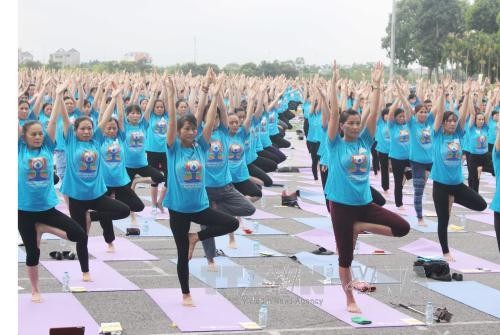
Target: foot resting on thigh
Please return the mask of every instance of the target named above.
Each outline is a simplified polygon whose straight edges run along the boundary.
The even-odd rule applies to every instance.
[[[195,303],[194,305],[192,298],[190,294],[183,294],[183,298],[182,305],[188,307],[195,307]]]
[[[188,259],[191,260],[196,244],[199,240],[198,234],[196,233],[188,233],[189,246],[188,253]]]
[[[115,247],[114,247],[113,243],[108,243],[107,246],[108,244],[106,252],[110,253],[114,253],[115,251]]]
[[[448,262],[455,262],[455,260],[451,254],[452,253],[445,253],[447,254],[443,254],[443,258]]]
[[[92,279],[89,272],[85,272],[83,273],[82,274],[82,278],[84,282],[92,282]]]

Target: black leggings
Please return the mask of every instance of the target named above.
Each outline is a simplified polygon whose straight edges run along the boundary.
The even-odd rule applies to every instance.
[[[483,167],[483,171],[486,172],[488,172],[492,174],[492,176],[495,176],[495,172],[493,166],[492,157],[494,144],[488,143],[488,154],[485,166]]]
[[[468,180],[468,186],[477,192],[479,188],[479,180],[478,167],[485,167],[487,160],[488,153],[482,154],[476,154],[470,153],[467,157]]]
[[[384,206],[386,202],[386,200],[380,192],[379,192],[374,188],[370,186],[370,189],[373,200],[372,199],[373,203],[374,203],[380,206]]]
[[[381,185],[383,190],[386,191],[389,189],[389,161],[388,154],[386,153],[378,152],[378,156],[380,165],[381,177]]]
[[[257,158],[252,164],[254,164],[264,171],[266,173],[275,171],[277,168],[277,163],[270,159],[264,157],[260,155],[262,151],[257,154],[259,155]]]
[[[141,199],[137,195],[131,188],[131,183],[123,186],[117,187],[113,187],[107,186],[108,190],[106,193],[107,196],[111,196],[114,192],[114,198],[122,202],[127,205],[132,212],[141,212],[145,207],[145,206]]]
[[[273,144],[279,148],[289,148],[291,145],[291,143],[285,139],[278,132],[278,134],[270,136],[270,138]]]
[[[54,208],[45,211],[35,212],[18,210],[18,230],[20,234],[26,250],[26,266],[36,266],[39,264],[40,250],[38,247],[37,235],[35,227],[36,223],[39,223],[59,229],[66,233],[69,240],[73,242],[81,242],[86,241],[86,235],[84,230],[72,219],[63,213]]]
[[[140,168],[131,168],[127,167],[126,170],[132,182],[135,176],[135,175],[139,175],[142,177],[151,177],[153,184],[150,186],[157,187],[159,183],[164,182],[165,179],[162,173],[157,169],[148,165]]]
[[[450,213],[449,204],[449,196],[454,196],[454,202],[459,204],[467,208],[477,211],[483,211],[487,206],[485,200],[475,191],[463,184],[455,185],[448,185],[433,181],[433,200],[438,218],[438,235],[443,254],[449,253],[447,234]]]
[[[314,180],[318,180],[318,173],[317,171],[318,167],[319,157],[317,153],[319,148],[320,143],[318,142],[314,142],[306,141],[306,145],[310,154],[312,162],[311,166],[314,179]]]
[[[500,253],[500,212],[494,212],[494,224],[496,235],[498,247]]]
[[[353,253],[354,247],[353,243],[354,229],[353,229],[355,222],[365,222],[390,227],[393,235],[393,236],[400,237],[407,235],[410,229],[409,223],[400,216],[374,203],[362,206],[351,206],[333,202],[330,202],[331,206],[331,214],[335,238],[339,255],[339,266],[346,268],[350,267],[353,259]]]
[[[372,166],[375,176],[380,169],[380,167],[378,153],[375,148],[376,148],[377,142],[375,141],[372,146],[371,148],[372,160]]]
[[[273,181],[270,176],[266,174],[266,172],[256,165],[254,160],[254,162],[252,163],[247,165],[247,167],[251,176],[256,178],[260,180],[264,183],[264,186],[269,187],[273,185]]]
[[[261,189],[249,179],[246,180],[241,182],[233,183],[234,188],[239,191],[242,195],[246,196],[262,198],[262,193]]]
[[[395,185],[394,186],[394,195],[396,207],[400,207],[404,205],[402,200],[403,194],[402,192],[403,188],[403,177],[405,174],[405,168],[410,167],[410,163],[408,159],[404,160],[394,159],[396,158],[391,158],[391,162]]]
[[[167,168],[167,162],[166,153],[158,152],[154,152],[146,151],[148,164],[149,166],[154,168],[158,170],[159,171],[163,172],[164,178],[163,182],[167,180],[168,171]],[[150,185],[153,187],[157,187],[159,183],[155,183]]]
[[[189,242],[188,235],[191,221],[208,227],[197,234],[201,241],[214,237],[228,234],[235,231],[239,225],[238,220],[234,217],[211,208],[208,208],[200,212],[194,213],[182,213],[169,209],[170,219],[170,226],[174,236],[178,254],[177,267],[177,271],[182,293],[186,294],[190,293],[189,286],[189,262],[188,258]]]
[[[112,221],[125,218],[130,214],[130,210],[128,206],[121,202],[104,195],[96,199],[90,200],[79,200],[69,197],[69,211],[72,218],[83,228],[87,236],[86,217],[87,210],[91,209],[91,221],[100,221],[103,230],[103,234],[107,243],[111,243],[114,239],[114,233]],[[88,237],[86,237],[82,242],[77,242],[76,247],[78,258],[79,258],[82,272],[89,272],[88,251],[87,247]],[[105,224],[103,227],[103,221]]]
[[[273,156],[272,160],[273,160],[278,164],[279,164],[285,161],[287,157],[285,157],[287,156],[276,147],[272,145],[265,148],[264,147],[264,152],[266,152],[272,155]]]

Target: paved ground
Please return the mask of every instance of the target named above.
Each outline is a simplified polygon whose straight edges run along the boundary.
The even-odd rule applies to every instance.
[[[436,324],[431,327],[382,328],[357,330],[312,305],[295,303],[295,296],[280,288],[236,289],[219,289],[218,291],[252,320],[258,321],[259,301],[264,300],[269,302],[269,317],[268,328],[262,331],[252,331],[251,334],[416,334],[500,334],[500,320],[496,318],[417,285],[417,278],[411,266],[415,257],[397,249],[421,237],[437,241],[437,233],[424,234],[413,230],[404,238],[394,238],[371,236],[362,237],[363,241],[379,246],[394,253],[393,255],[381,256],[366,255],[354,257],[359,261],[402,281],[400,284],[379,284],[373,297],[388,304],[392,302],[409,304],[424,310],[424,304],[430,300],[437,306],[446,306],[454,315],[452,324]],[[127,292],[86,293],[75,295],[97,323],[119,321],[125,330],[123,334],[136,335],[178,333],[179,331],[144,291]],[[179,287],[175,267],[168,259],[177,257],[173,237],[165,238],[139,238],[132,240],[142,248],[160,258],[161,261],[112,262],[108,264],[142,289]],[[288,256],[298,252],[315,250],[316,246],[291,235],[309,230],[309,227],[290,219],[294,217],[315,217],[316,215],[293,208],[275,207],[281,204],[278,196],[266,197],[263,210],[286,217],[278,220],[260,220],[264,224],[286,232],[290,235],[251,237]],[[290,281],[296,274],[300,285],[317,285],[323,277],[285,257],[241,258],[231,259],[236,263],[255,270],[262,276],[275,281]],[[468,233],[449,234],[449,245],[465,252],[499,264],[500,255],[494,238],[474,233],[483,230],[493,230],[492,226],[470,220],[467,224]],[[296,140],[294,134],[290,133],[295,149],[286,151],[291,158],[285,165],[307,166],[309,161],[304,161],[300,152],[305,150],[305,142]],[[43,293],[60,292],[61,286],[49,272],[40,265],[40,286]],[[465,280],[473,280],[500,290],[500,274],[464,274]],[[49,251],[61,249],[57,241],[43,241],[41,248],[42,259],[48,259]],[[24,264],[19,263],[19,286],[30,288]],[[286,186],[292,190],[305,185],[297,182],[305,179],[296,174]],[[488,198],[493,197],[494,188],[482,184],[481,191]],[[190,280],[191,287],[207,287],[191,275]],[[424,317],[401,308],[402,313],[423,321]],[[101,235],[99,224],[93,224],[91,235]],[[195,256],[203,257],[203,252],[200,246],[195,252]],[[140,195],[148,195],[148,189],[139,189]],[[431,200],[430,188],[426,188],[426,198]],[[465,212],[458,208],[454,208],[454,213]],[[283,189],[278,187],[269,189],[278,192]],[[433,209],[432,204],[426,204],[425,209]],[[453,216],[452,223],[457,223],[458,219]],[[165,219],[162,224],[169,225]],[[387,195],[389,201],[393,195]]]

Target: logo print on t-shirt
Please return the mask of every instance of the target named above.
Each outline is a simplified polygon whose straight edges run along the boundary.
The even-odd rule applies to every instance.
[[[427,144],[431,143],[431,133],[429,127],[422,129],[422,131],[420,139],[420,143],[423,144]]]
[[[131,132],[130,135],[130,147],[133,148],[137,148],[142,147],[144,137],[142,132]]]
[[[274,112],[270,114],[269,117],[269,121],[270,123],[274,123],[275,121],[275,114]]]
[[[264,116],[261,121],[261,132],[265,133],[266,132],[267,120]]]
[[[106,162],[109,163],[121,162],[121,154],[120,156],[121,150],[120,145],[115,141],[114,141],[110,143],[111,144],[107,147],[106,154]]]
[[[185,164],[184,181],[186,183],[199,183],[201,180],[201,174],[202,168],[201,163],[197,160],[190,160]]]
[[[80,172],[87,173],[94,173],[96,170],[96,165],[97,153],[94,151],[86,150],[85,149],[81,155],[81,159]]]
[[[486,145],[487,139],[485,135],[479,135],[481,136],[477,137],[477,149],[485,149],[486,147]]]
[[[35,157],[29,160],[28,182],[37,181],[46,181],[48,178],[47,163],[45,158],[43,157]]]
[[[222,143],[218,140],[216,140],[212,142],[211,143],[208,156],[208,160],[212,162],[221,162],[223,157],[222,158],[223,152],[223,147]]]
[[[242,152],[242,148],[239,144],[235,143],[231,145],[230,144],[229,151],[228,160],[237,161],[241,160]]]
[[[409,131],[406,129],[401,129],[399,132],[399,142],[401,143],[405,143],[409,141]]]
[[[460,143],[456,140],[447,143],[447,148],[446,161],[457,161],[461,160],[461,156]]]
[[[162,117],[158,122],[155,127],[155,133],[163,135],[167,134],[166,133],[167,127],[167,123],[165,119]]]
[[[367,169],[367,158],[365,154],[360,151],[360,153],[351,156],[351,166],[349,170],[350,173],[354,175],[363,175],[366,173]]]
[[[247,138],[244,142],[245,149],[246,151],[250,149],[250,142]]]

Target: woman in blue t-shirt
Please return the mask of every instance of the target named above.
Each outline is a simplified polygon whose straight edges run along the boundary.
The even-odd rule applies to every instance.
[[[113,230],[111,221],[126,218],[131,211],[124,203],[106,196],[107,189],[104,180],[100,149],[100,145],[94,135],[92,119],[84,116],[77,118],[72,127],[65,107],[61,114],[63,125],[63,134],[65,142],[66,159],[67,163],[65,177],[62,182],[61,193],[67,195],[69,200],[69,211],[72,218],[88,233],[91,221],[99,221],[108,223],[102,230],[107,231]],[[89,269],[87,242],[87,237],[83,242],[77,243],[76,249],[80,261],[84,281],[91,281]]]
[[[369,182],[370,162],[370,153],[374,140],[381,91],[380,86],[382,81],[383,67],[381,63],[377,63],[372,73],[372,87],[373,91],[371,99],[370,112],[366,122],[366,128],[361,128],[361,117],[357,111],[351,110],[343,112],[339,116],[336,88],[338,76],[336,66],[334,62],[330,104],[331,108],[328,128],[329,174],[325,191],[330,202],[333,227],[339,256],[339,275],[347,300],[347,310],[352,313],[362,313],[357,305],[352,292],[353,289],[365,292],[372,289],[368,283],[353,281],[350,268],[353,258],[353,252],[358,233],[365,231],[388,236],[403,236],[407,234],[410,228],[409,223],[396,214],[374,203],[371,195]],[[340,135],[341,130],[344,134],[343,139]]]
[[[167,193],[163,206],[168,208],[170,216],[170,226],[172,230],[178,253],[177,266],[177,272],[183,296],[182,300],[183,306],[194,306],[189,288],[189,261],[192,257],[196,243],[213,237],[227,234],[234,231],[238,228],[238,220],[229,215],[210,208],[207,193],[205,187],[205,174],[206,158],[210,146],[209,144],[215,120],[217,105],[217,99],[213,99],[210,105],[204,129],[201,136],[197,137],[197,120],[192,114],[188,114],[176,120],[174,96],[174,84],[169,76],[166,84],[169,118],[166,142],[169,168]],[[208,227],[197,233],[189,233],[191,221]],[[223,80],[219,80],[215,87],[215,94],[219,93]],[[211,80],[205,82],[202,91],[207,94]]]
[[[500,178],[496,178],[496,189],[494,197],[490,205],[490,209],[494,211],[494,224],[499,252],[500,250]],[[497,123],[496,130],[496,137],[494,145],[493,156],[492,155],[494,169],[497,175],[500,173],[500,127]]]
[[[389,188],[389,160],[390,136],[388,125],[388,117],[390,104],[381,110],[377,119],[377,126],[375,138],[376,142],[376,151],[378,152],[378,156],[380,165],[381,181],[381,185],[383,190],[387,195]]]
[[[438,236],[441,246],[444,258],[448,261],[454,261],[453,257],[450,253],[448,246],[447,232],[452,203],[455,202],[465,207],[478,211],[483,211],[487,206],[486,202],[477,192],[463,184],[462,161],[462,151],[464,134],[463,129],[468,112],[470,97],[470,80],[465,84],[464,89],[465,98],[460,109],[459,117],[452,111],[443,112],[445,108],[444,101],[444,96],[450,84],[451,80],[447,79],[441,83],[439,90],[441,90],[432,132],[433,154],[433,164],[430,177],[433,181],[433,199],[438,219]]]
[[[58,199],[54,189],[53,172],[54,168],[53,159],[53,151],[55,147],[55,126],[58,111],[62,105],[61,95],[58,95],[55,102],[55,108],[48,123],[45,131],[39,121],[29,121],[19,126],[18,157],[18,229],[26,250],[26,262],[28,275],[32,289],[32,302],[42,302],[38,284],[39,279],[38,272],[38,266],[40,254],[40,241],[42,233],[51,233],[61,238],[80,243],[86,240],[86,235],[82,228],[73,220],[55,208],[58,203]],[[63,92],[60,86],[57,91]]]
[[[500,89],[496,90],[488,100],[488,105],[485,112],[485,120],[488,124],[489,131],[488,132],[488,148],[487,169],[483,169],[487,172],[490,172],[495,177],[495,172],[493,166],[492,159],[494,145],[496,137],[496,128],[498,123],[500,119]]]
[[[479,188],[480,177],[486,162],[488,153],[487,136],[488,138],[488,125],[486,122],[485,115],[478,110],[480,109],[475,106],[471,106],[470,109],[471,114],[467,126],[469,129],[469,154],[467,157],[468,179],[468,186],[477,192],[478,192]]]

